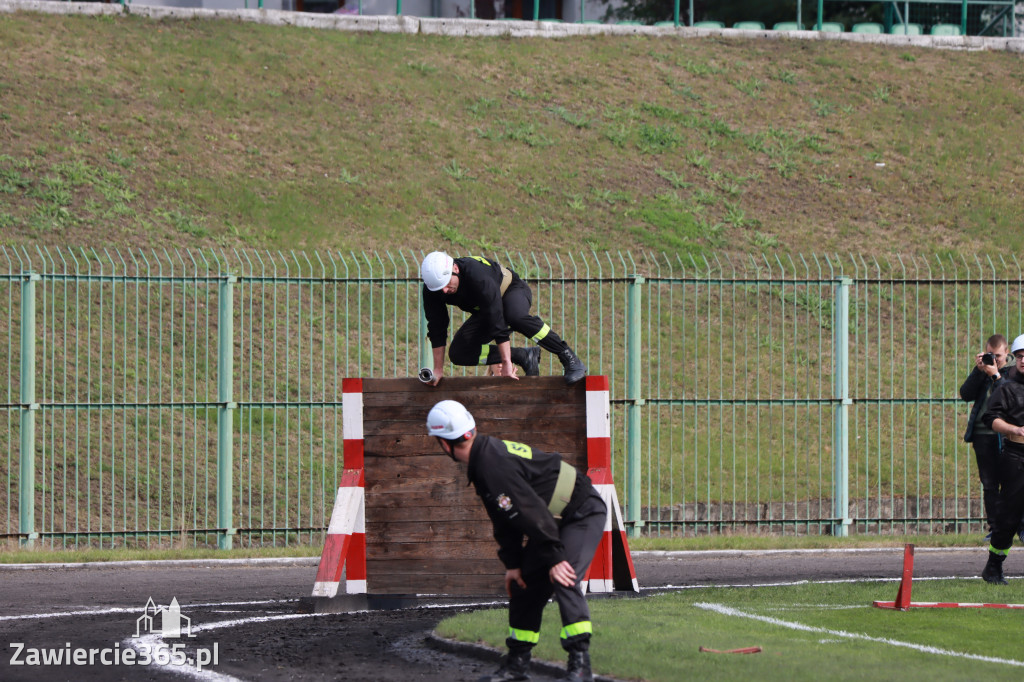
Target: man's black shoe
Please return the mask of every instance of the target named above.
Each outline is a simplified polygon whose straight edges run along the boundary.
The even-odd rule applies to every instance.
[[[524,652],[511,653],[506,656],[498,670],[491,674],[479,678],[478,682],[518,682],[530,679],[528,672],[529,664],[531,657],[531,652],[528,650]]]
[[[1005,580],[1002,569],[1002,563],[1003,557],[990,553],[988,561],[981,575],[982,579],[991,584],[1008,585],[1008,582]]]
[[[561,679],[567,682],[593,682],[593,678],[588,651],[570,651],[568,656],[566,676]]]
[[[570,348],[566,348],[557,355],[564,368],[564,380],[567,385],[572,385],[584,378],[587,373],[587,368]]]
[[[525,353],[524,363],[522,365],[526,376],[539,376],[539,365],[541,350],[539,346],[535,346],[524,349]]]

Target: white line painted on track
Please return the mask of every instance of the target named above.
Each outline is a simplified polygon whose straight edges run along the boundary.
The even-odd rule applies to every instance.
[[[204,566],[217,567],[224,566],[299,565],[317,566],[321,557],[272,558],[234,558],[143,560],[82,562],[78,563],[54,563],[0,564],[0,570],[73,569],[137,568],[146,567],[155,568],[172,566],[191,567]]]
[[[860,578],[817,580],[804,579],[792,581],[761,583],[715,584],[671,585],[641,588],[641,593],[650,592],[658,592],[670,590],[677,591],[719,588],[748,588],[779,587],[818,584],[836,584],[901,582],[901,577],[890,578]],[[914,582],[942,580],[973,580],[973,577],[957,576],[937,576],[935,577],[915,577]],[[1007,576],[1008,580],[1019,579],[1014,576]]]
[[[903,546],[897,547],[859,548],[787,549],[759,549],[755,550],[743,549],[693,550],[644,550],[631,552],[632,556],[641,558],[645,556],[675,558],[715,555],[748,556],[799,554],[846,554],[869,553],[901,553],[905,550]],[[987,547],[979,545],[978,547],[915,547],[915,553],[928,552],[968,552],[987,553]]]
[[[63,617],[85,616],[121,613],[138,613],[141,609],[137,606],[134,607],[111,607],[100,609],[73,611],[40,613],[4,616],[0,616],[0,621],[44,619]],[[297,600],[260,600],[262,601],[227,602],[187,604],[187,608],[202,608],[232,606],[244,606],[274,604],[283,604],[295,602]]]
[[[954,651],[937,647],[884,638],[874,637],[864,634],[811,626],[805,624],[747,612],[728,606],[703,602],[699,602],[694,605],[702,609],[728,616],[741,617],[804,632],[819,633],[831,636],[880,643],[898,647],[906,648],[926,653],[980,661],[1004,664],[1020,667],[1024,667],[1024,661],[986,656]]]

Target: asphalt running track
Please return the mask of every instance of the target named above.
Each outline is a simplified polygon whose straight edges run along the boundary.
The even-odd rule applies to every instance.
[[[319,615],[304,613],[300,600],[311,593],[317,559],[272,559],[21,566],[0,566],[0,635],[6,649],[0,660],[0,680],[221,680],[335,680],[384,682],[472,680],[495,667],[492,661],[466,651],[439,651],[427,639],[437,621],[465,607],[435,607]],[[881,549],[672,552],[636,552],[633,556],[641,591],[709,585],[782,583],[803,580],[890,579],[894,583],[880,586],[879,599],[892,599],[902,566],[903,547]],[[986,548],[916,549],[915,577],[977,577],[986,560]],[[162,607],[177,599],[184,628],[191,626],[192,638],[145,637],[144,608],[149,597]],[[11,665],[18,648],[25,663],[45,654],[69,661],[75,652],[86,665]],[[197,673],[194,662],[199,655],[211,660],[215,654],[218,662]],[[1021,573],[1021,566],[1007,565],[1008,576]],[[188,643],[177,652],[166,647],[179,641]],[[534,672],[533,678],[542,682],[556,678]],[[155,663],[140,666],[146,652]]]

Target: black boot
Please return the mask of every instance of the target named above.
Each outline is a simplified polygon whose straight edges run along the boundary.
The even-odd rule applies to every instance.
[[[1004,585],[1008,584],[1003,575],[1002,565],[1007,555],[998,554],[990,551],[987,563],[980,576],[987,582],[993,584]]]
[[[537,346],[527,348],[511,348],[511,359],[513,363],[523,368],[526,376],[539,376],[539,372],[540,348]]]
[[[594,678],[592,674],[590,660],[588,651],[574,650],[568,652],[568,657],[566,675],[562,679],[568,682],[592,682]]]
[[[478,682],[513,682],[529,680],[528,668],[531,657],[531,648],[510,649],[509,653],[503,660],[498,670],[491,674],[480,677]]]
[[[564,378],[567,385],[572,385],[584,378],[587,372],[587,368],[571,349],[567,347],[557,355],[564,368]]]

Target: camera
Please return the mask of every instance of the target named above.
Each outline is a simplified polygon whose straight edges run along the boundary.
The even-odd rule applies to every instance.
[[[995,364],[994,358],[992,353],[987,352],[982,355],[981,359],[982,363],[986,365],[990,365],[990,366]]]

